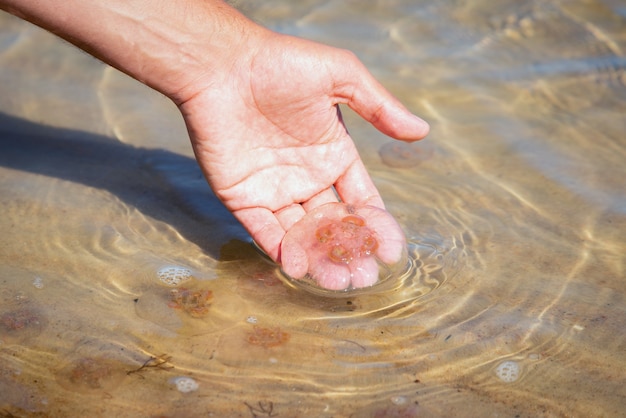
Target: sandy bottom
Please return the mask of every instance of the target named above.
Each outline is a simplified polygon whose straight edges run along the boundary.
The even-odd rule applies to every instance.
[[[432,134],[422,143],[400,148],[346,110],[345,119],[365,162],[389,209],[408,236],[410,262],[396,285],[344,298],[324,298],[285,283],[277,268],[254,249],[245,232],[212,195],[194,161],[181,118],[169,101],[46,33],[2,13],[0,17],[0,405],[1,416],[337,417],[492,416],[505,417],[620,416],[626,408],[622,371],[626,368],[626,196],[624,185],[626,90],[626,17],[621,1],[474,1],[391,1],[379,6],[346,1],[238,1],[246,14],[277,30],[352,49],[393,93],[432,124]]]

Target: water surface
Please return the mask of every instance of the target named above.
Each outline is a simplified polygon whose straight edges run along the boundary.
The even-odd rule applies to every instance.
[[[181,118],[168,100],[41,30],[4,14],[0,15],[0,234],[0,413],[10,416],[313,416],[395,417],[406,416],[606,417],[624,414],[626,395],[622,372],[626,365],[626,185],[624,179],[626,155],[626,10],[620,1],[397,1],[382,2],[330,1],[237,1],[245,14],[274,29],[353,50],[394,94],[433,125],[428,139],[407,149],[389,146],[389,140],[346,110],[344,116],[370,173],[410,242],[411,267],[398,286],[373,295],[326,299],[283,284],[278,270],[254,249],[244,231],[212,195],[194,161]],[[208,312],[189,310],[193,295],[204,295]],[[165,267],[172,274],[169,285],[158,278]],[[189,291],[173,302],[171,290]]]

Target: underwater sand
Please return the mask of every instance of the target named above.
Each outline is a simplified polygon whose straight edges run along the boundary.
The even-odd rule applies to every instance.
[[[626,277],[626,9],[621,1],[413,1],[364,2],[334,1],[237,1],[247,15],[276,30],[351,49],[394,94],[433,125],[428,139],[407,149],[390,146],[384,136],[344,109],[346,123],[385,202],[408,236],[411,264],[398,286],[377,293],[327,299],[282,283],[277,270],[251,246],[248,236],[211,193],[195,163],[184,126],[174,106],[163,97],[39,29],[0,13],[0,416],[337,417],[571,417],[614,417],[626,411]]]

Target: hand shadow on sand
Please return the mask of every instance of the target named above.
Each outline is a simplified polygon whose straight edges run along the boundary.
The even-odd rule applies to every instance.
[[[0,165],[10,168],[58,178],[110,191],[127,204],[136,208],[145,215],[166,223],[174,228],[187,239],[193,242],[215,259],[219,259],[221,246],[233,239],[250,242],[248,234],[211,191],[195,159],[160,149],[138,148],[107,137],[80,131],[45,126],[0,113]]]

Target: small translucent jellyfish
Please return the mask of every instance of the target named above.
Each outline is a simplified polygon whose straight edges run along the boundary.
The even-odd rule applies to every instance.
[[[4,312],[0,314],[0,344],[18,344],[38,336],[47,325],[47,321],[38,310],[26,307],[22,307],[15,310]]]
[[[170,299],[168,306],[175,309],[179,309],[187,313],[191,316],[197,318],[205,316],[209,311],[210,303],[212,299],[212,291],[205,289],[191,290],[184,288],[170,290]]]
[[[248,334],[247,338],[248,344],[260,346],[264,348],[276,347],[285,343],[290,339],[290,335],[279,328],[267,328],[255,325],[252,332]]]
[[[122,370],[123,365],[113,359],[106,357],[83,357],[74,362],[68,364],[56,374],[62,387],[72,391],[87,392],[97,390],[111,390],[117,386],[123,379],[125,374]]]
[[[505,361],[499,364],[496,369],[496,375],[503,381],[507,383],[514,382],[519,379],[520,373],[520,367],[518,363],[514,361],[508,360],[510,361]]]
[[[199,388],[199,384],[193,378],[186,376],[178,376],[180,377],[170,378],[169,382],[174,384],[179,392],[184,393],[189,393],[195,391]]]
[[[329,203],[311,210],[287,232],[281,246],[281,262],[284,273],[292,279],[312,282],[324,289],[341,291],[368,287],[378,283],[382,270],[384,279],[392,276],[394,271],[405,265],[401,262],[406,260],[406,240],[400,227],[389,213],[382,209],[371,206],[357,207],[341,203]]]
[[[0,321],[5,331],[10,332],[19,331],[31,327],[39,328],[40,324],[40,315],[35,311],[28,309],[19,309],[17,310],[3,313],[0,319]]]
[[[175,286],[183,282],[190,280],[192,275],[191,270],[184,267],[176,266],[165,266],[157,271],[157,276],[160,281],[170,286]]]
[[[431,158],[434,152],[431,143],[427,142],[422,142],[410,143],[398,141],[384,143],[379,150],[379,154],[384,164],[391,167],[398,168],[409,168],[414,167]]]

